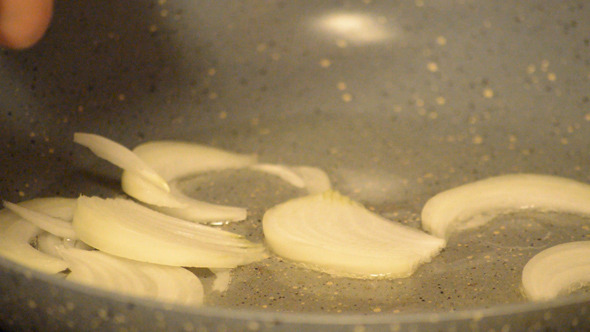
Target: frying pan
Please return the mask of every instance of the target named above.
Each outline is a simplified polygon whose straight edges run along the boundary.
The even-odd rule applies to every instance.
[[[119,170],[71,143],[74,131],[96,132],[131,147],[148,140],[167,139],[188,140],[238,152],[255,153],[265,162],[316,166],[326,170],[338,190],[387,218],[419,228],[419,213],[425,201],[437,192],[488,176],[518,172],[552,174],[589,182],[590,132],[590,7],[583,1],[377,1],[150,1],[58,1],[51,29],[38,46],[24,52],[0,52],[1,199],[19,201],[41,196],[120,195]],[[527,212],[499,216],[488,225],[451,238],[446,249],[409,278],[394,280],[362,280],[338,278],[306,270],[275,257],[234,270],[229,290],[222,294],[208,292],[205,307],[177,307],[89,289],[0,260],[0,327],[9,330],[230,331],[337,330],[360,331],[434,330],[443,331],[586,330],[590,328],[590,295],[584,291],[547,302],[528,303],[520,292],[520,273],[527,260],[544,248],[560,243],[588,238],[588,218],[564,214]],[[187,182],[186,191],[196,197],[222,203],[248,204],[251,212],[247,222],[227,227],[261,241],[260,219],[265,209],[300,193],[270,177],[226,173]]]

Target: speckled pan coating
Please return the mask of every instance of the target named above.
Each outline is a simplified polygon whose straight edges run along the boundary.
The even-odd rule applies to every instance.
[[[315,166],[327,171],[336,189],[389,218],[419,227],[419,213],[424,202],[436,192],[488,176],[517,172],[554,174],[590,183],[590,6],[583,1],[380,1],[376,0],[352,1],[57,1],[54,21],[44,41],[25,52],[0,51],[0,170],[0,198],[15,201],[53,195],[75,197],[79,194],[120,195],[120,171],[71,142],[74,131],[99,133],[131,147],[151,139],[184,139],[243,153],[257,153],[262,161]],[[590,219],[576,216],[527,212],[502,216],[485,227],[452,237],[446,250],[408,279],[369,281],[332,278],[274,258],[235,270],[229,290],[223,296],[209,294],[204,308],[174,308],[87,290],[21,269],[0,259],[0,329],[88,330],[281,331],[304,329],[362,331],[434,330],[447,331],[511,331],[550,328],[590,329],[590,299],[587,293],[539,304],[526,303],[519,290],[520,271],[528,259],[549,245],[588,238]],[[185,183],[197,198],[252,207],[246,223],[229,227],[255,240],[261,240],[260,219],[265,208],[302,193],[269,177],[224,172]]]

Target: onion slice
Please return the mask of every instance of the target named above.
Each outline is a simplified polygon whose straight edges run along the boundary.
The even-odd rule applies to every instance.
[[[0,255],[12,261],[33,269],[50,274],[54,274],[65,270],[68,266],[64,261],[41,252],[30,245],[34,238],[42,232],[41,229],[27,221],[20,218],[4,229],[0,233]]]
[[[45,231],[60,237],[72,239],[76,239],[77,237],[73,228],[71,222],[66,221],[29,209],[7,201],[2,202],[6,208]]]
[[[230,269],[210,269],[210,270],[215,276],[215,280],[213,281],[212,290],[215,291],[222,293],[226,291],[229,287],[229,286],[231,279]]]
[[[524,294],[531,300],[536,301],[549,300],[563,294],[572,292],[586,285],[590,285],[590,241],[579,241],[562,244],[543,250],[528,261],[523,270],[522,275],[522,283]]]
[[[309,194],[318,194],[332,189],[331,181],[325,171],[321,169],[316,167],[306,166],[292,166],[291,169],[302,179]]]
[[[467,184],[439,193],[427,201],[422,211],[422,227],[433,235],[443,238],[448,238],[453,231],[475,227],[485,223],[500,213],[521,209],[535,209],[551,211],[559,211],[584,214],[590,214],[590,185],[565,178],[546,175],[524,174],[512,174],[493,177]]]
[[[269,209],[263,217],[263,229],[267,244],[279,256],[301,263],[310,268],[335,275],[360,278],[379,277],[397,278],[410,276],[420,264],[427,262],[444,247],[445,241],[404,225],[390,221],[366,209],[361,205],[334,191],[328,191],[323,194],[308,196],[291,200]]]
[[[57,250],[69,264],[71,272],[66,278],[68,280],[103,289],[109,291],[171,303],[187,305],[202,305],[204,295],[203,287],[199,279],[192,273],[184,268],[159,265],[139,262],[109,255],[99,251],[88,251],[72,248],[61,247]]]
[[[69,247],[76,248],[86,250],[90,250],[94,249],[83,242],[77,240],[67,239],[62,238],[57,236],[50,233],[44,232],[37,236],[36,246],[38,250],[51,256],[61,258],[57,248],[62,247],[71,248]]]
[[[292,185],[298,188],[306,188],[309,194],[321,193],[331,189],[331,183],[329,178],[325,172],[317,167],[303,166],[289,166],[277,164],[266,164],[263,163],[250,166],[250,169],[259,171],[277,176]]]
[[[269,174],[277,176],[288,183],[298,188],[304,188],[305,184],[304,180],[297,174],[287,166],[283,165],[275,164],[271,164],[259,163],[261,164],[256,164],[249,167],[250,169],[260,171]]]
[[[72,220],[77,201],[78,200],[74,198],[52,197],[47,197],[45,198],[38,198],[20,202],[17,205],[27,209],[42,213],[63,220],[68,221]]]
[[[178,180],[171,180],[170,185],[171,195],[177,202],[183,204],[182,208],[171,207],[152,205],[151,208],[171,216],[187,220],[202,222],[228,222],[245,220],[247,216],[247,208],[229,206],[214,204],[194,199],[182,192],[178,185]]]
[[[43,232],[40,228],[11,211],[6,209],[0,211],[0,255],[12,261],[25,266],[45,273],[54,274],[63,271],[68,267],[66,262],[59,258],[53,257],[34,248],[31,244],[35,238]],[[57,198],[39,198],[19,203],[18,205],[31,210],[44,213],[53,217],[67,219],[72,217],[75,204],[75,199]]]
[[[192,143],[173,141],[153,141],[138,146],[132,151],[154,169],[167,181],[171,182],[207,171],[242,168],[256,163],[256,156],[237,154],[214,148]],[[163,212],[170,215],[199,222],[224,221],[237,221],[246,219],[246,210],[241,208],[224,206],[197,201],[187,196],[178,190],[163,191],[152,183],[139,176],[134,172],[124,171],[122,177],[122,189],[129,195],[143,202],[151,205]]]
[[[218,229],[172,217],[155,211],[126,199],[105,199],[83,196],[79,198],[73,221],[73,225],[80,239],[86,243],[109,254],[145,262],[175,266],[221,268],[231,268],[263,259],[266,255],[263,245],[250,242],[239,235]]]
[[[94,154],[129,172],[133,172],[149,181],[165,192],[169,191],[168,183],[151,167],[133,152],[120,144],[102,136],[88,133],[74,133],[74,142],[89,148]]]
[[[209,171],[241,168],[256,163],[257,157],[253,155],[244,155],[194,143],[178,141],[149,141],[134,148],[133,152],[159,173],[167,181],[192,176],[196,174]]]

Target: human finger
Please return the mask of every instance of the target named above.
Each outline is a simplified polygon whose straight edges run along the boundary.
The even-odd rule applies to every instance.
[[[27,48],[33,45],[42,38],[48,27],[51,20],[53,8],[53,0],[0,0],[0,44],[7,47],[15,49],[22,49]]]

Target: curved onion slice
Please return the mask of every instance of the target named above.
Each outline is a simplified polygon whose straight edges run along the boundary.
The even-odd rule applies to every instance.
[[[188,305],[197,305],[202,304],[204,294],[201,282],[194,274],[183,268],[144,263],[109,255],[99,251],[88,251],[72,248],[61,247],[57,250],[69,264],[71,272],[65,279],[110,291],[172,303]]]
[[[168,182],[207,171],[240,168],[256,163],[256,156],[237,154],[210,147],[192,143],[172,141],[153,141],[138,146],[132,151],[154,169]],[[188,197],[178,190],[167,192],[159,188],[152,183],[139,176],[134,172],[124,171],[122,177],[122,188],[129,195],[145,203],[155,206],[160,210],[168,214],[190,220],[207,222],[212,221],[236,221],[245,219],[247,210],[239,208],[223,206],[201,202]]]
[[[215,280],[213,281],[212,290],[215,291],[222,293],[226,291],[228,289],[231,279],[230,269],[210,269],[210,270],[215,276]]]
[[[494,177],[470,183],[439,193],[427,201],[422,211],[422,222],[423,228],[436,236],[447,239],[454,230],[472,228],[483,224],[499,213],[519,209],[535,209],[590,214],[590,185],[572,180],[555,176],[528,174],[514,174]]]
[[[60,237],[72,239],[76,239],[77,237],[75,232],[73,229],[71,222],[65,221],[58,218],[47,215],[18,205],[7,201],[2,202],[6,208],[45,231]]]
[[[57,247],[76,248],[86,250],[92,250],[93,248],[78,240],[66,239],[57,236],[50,233],[45,232],[37,236],[37,249],[42,252],[52,256],[62,258],[58,251]]]
[[[283,165],[275,164],[266,164],[262,163],[260,164],[256,164],[249,167],[250,169],[260,171],[269,174],[277,176],[285,181],[290,184],[298,188],[302,188],[306,185],[302,178],[287,166]]]
[[[0,233],[0,255],[10,260],[35,270],[51,274],[57,273],[65,270],[68,266],[64,261],[41,252],[31,246],[30,243],[42,230],[36,226],[25,220],[20,218],[4,229]]]
[[[247,209],[239,207],[227,206],[209,203],[197,200],[192,198],[181,191],[178,186],[178,181],[172,180],[170,183],[171,196],[185,207],[181,208],[159,206],[153,205],[152,208],[168,215],[187,220],[203,222],[226,221],[238,221],[246,219],[247,215]]]
[[[326,173],[321,169],[316,167],[306,166],[292,166],[291,169],[297,174],[301,177],[309,194],[318,194],[332,189],[331,181]]]
[[[77,199],[73,198],[51,197],[44,198],[39,198],[33,199],[26,201],[20,202],[16,205],[38,212],[63,220],[68,221],[72,220],[77,201]]]
[[[569,293],[590,284],[590,241],[577,241],[558,245],[542,251],[529,260],[524,267],[522,275],[522,284],[525,295],[531,300],[549,300],[556,297],[561,294]]]
[[[60,272],[67,269],[67,264],[62,260],[42,252],[34,248],[30,244],[36,236],[42,233],[41,229],[8,209],[0,210],[0,255],[10,260],[36,270],[43,272],[52,274]],[[40,198],[19,203],[20,206],[56,217],[66,219],[71,218],[75,204],[75,199],[55,198]]]
[[[352,277],[406,277],[412,274],[420,264],[428,261],[444,247],[445,241],[409,227],[388,220],[369,211],[359,204],[333,191],[328,191],[320,195],[308,196],[291,200],[276,206],[267,211],[263,218],[263,230],[268,245],[278,255],[291,260],[303,263],[310,268],[337,275]]]
[[[307,166],[290,166],[275,164],[256,164],[249,167],[251,169],[264,172],[270,174],[275,175],[292,185],[298,188],[306,188],[309,194],[313,194],[320,193],[331,189],[331,183],[326,173],[319,168]]]
[[[266,257],[264,246],[253,243],[236,234],[179,219],[157,212],[126,199],[103,199],[96,197],[83,197],[79,198],[73,221],[73,225],[80,239],[86,243],[109,254],[145,262],[175,266],[222,268],[230,268],[260,260]]]
[[[84,146],[88,148],[96,155],[127,171],[133,172],[149,181],[158,187],[158,188],[167,192],[169,189],[167,182],[153,169],[137,155],[122,145],[102,136],[93,134],[83,133],[74,133],[74,142]]]
[[[159,173],[167,181],[181,178],[208,171],[240,168],[249,165],[256,163],[257,157],[253,155],[244,155],[226,151],[219,149],[194,143],[175,141],[152,141],[140,145],[133,149],[133,152]]]

